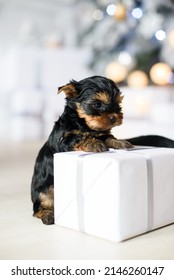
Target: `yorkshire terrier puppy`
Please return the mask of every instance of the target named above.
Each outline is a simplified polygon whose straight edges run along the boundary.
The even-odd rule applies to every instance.
[[[39,152],[35,164],[31,187],[31,195],[33,206],[34,216],[41,219],[44,224],[54,224],[54,185],[53,162],[53,154],[60,152],[74,151],[97,152],[103,152],[108,151],[109,148],[120,149],[130,148],[134,145],[140,145],[162,147],[170,147],[174,148],[174,141],[160,136],[153,135],[137,137],[125,140],[117,140],[111,133],[111,129],[116,126],[121,125],[123,117],[121,105],[123,97],[119,89],[113,81],[104,77],[98,76],[94,76],[82,80],[78,82],[74,80],[58,89],[58,93],[63,91],[66,96],[66,103],[64,111],[60,118],[56,121],[52,131],[48,139]]]
[[[123,117],[121,106],[121,104],[123,97],[119,89],[113,81],[104,77],[98,76],[94,76],[82,80],[78,82],[73,80],[68,84],[58,88],[58,93],[63,91],[66,96],[66,105],[63,113],[56,122],[48,139],[39,152],[35,164],[31,187],[31,194],[33,205],[34,216],[41,219],[44,224],[54,224],[54,185],[53,162],[53,157],[54,153],[72,151],[99,152],[103,152],[108,151],[109,148],[120,149],[129,148],[133,146],[128,141],[122,140],[118,140],[111,134],[110,130],[116,126],[121,125]]]

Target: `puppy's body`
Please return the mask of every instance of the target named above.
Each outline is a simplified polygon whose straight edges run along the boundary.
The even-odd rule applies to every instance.
[[[48,139],[38,154],[35,165],[31,188],[31,195],[33,204],[34,216],[42,219],[43,223],[48,224],[54,223],[53,182],[53,154],[58,152],[77,151],[98,152],[102,152],[106,151],[110,148],[128,148],[132,146],[129,142],[117,139],[111,135],[110,131],[113,127],[122,123],[123,115],[121,109],[121,105],[122,97],[120,92],[114,82],[106,78],[98,76],[94,76],[89,78],[79,81],[81,82],[72,81],[68,84],[59,88],[58,92],[64,91],[66,95],[66,105],[63,114],[56,122],[52,131]]]
[[[143,135],[145,136],[141,136],[128,139],[126,140],[128,141],[133,145],[148,146],[161,147],[174,148],[174,141],[165,137],[156,135]]]
[[[40,218],[44,224],[54,224],[54,188],[53,165],[53,157],[54,153],[72,151],[101,152],[107,151],[110,148],[118,149],[123,148],[129,148],[133,146],[130,143],[138,145],[147,145],[154,146],[154,136],[150,139],[146,137],[144,138],[134,138],[130,139],[130,142],[123,140],[118,140],[109,132],[113,127],[122,124],[123,115],[121,109],[122,96],[120,91],[113,81],[103,77],[98,76],[94,76],[77,82],[73,80],[68,84],[59,88],[58,92],[64,91],[66,98],[66,105],[63,113],[60,118],[56,121],[52,131],[48,139],[39,152],[35,164],[31,187],[31,194],[33,205],[34,216]],[[174,148],[174,142],[165,142],[166,137],[163,140],[163,146],[171,144]],[[156,138],[157,146],[161,145]]]

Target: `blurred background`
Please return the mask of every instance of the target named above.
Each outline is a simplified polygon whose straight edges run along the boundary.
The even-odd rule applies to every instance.
[[[95,256],[94,251],[105,259],[109,257],[121,259],[132,257],[139,258],[143,255],[150,258],[170,259],[171,249],[173,242],[173,227],[165,232],[165,241],[163,231],[160,239],[160,233],[156,235],[149,242],[149,235],[136,244],[133,240],[128,247],[124,243],[121,248],[101,242],[96,248],[96,238],[92,244],[90,240],[86,241],[86,235],[81,236],[79,244],[79,235],[56,227],[43,227],[41,222],[32,218],[32,204],[30,198],[30,187],[34,163],[39,150],[49,135],[54,124],[64,108],[64,94],[57,95],[57,88],[67,83],[72,79],[78,80],[93,75],[104,75],[114,80],[120,87],[124,95],[123,103],[124,121],[122,125],[113,129],[113,134],[118,138],[123,138],[146,134],[159,134],[174,139],[174,0],[48,0],[0,0],[0,200],[1,210],[0,214],[1,228],[0,259],[11,259],[54,258],[80,258],[77,253],[81,249],[80,256]]]
[[[125,97],[123,102],[124,122],[122,126],[114,129],[114,133],[120,138],[150,133],[163,135],[174,139],[174,72],[174,0],[168,0],[53,0],[0,0],[0,141],[5,142],[37,141],[47,138],[55,121],[61,113],[64,105],[64,95],[57,96],[57,88],[62,85],[68,83],[70,79],[80,79],[92,75],[104,75],[114,80],[120,87]]]

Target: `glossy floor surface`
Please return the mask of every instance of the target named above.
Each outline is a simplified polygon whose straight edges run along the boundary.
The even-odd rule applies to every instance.
[[[2,144],[0,146],[0,236],[0,259],[18,259],[47,259],[68,260],[77,259],[81,260],[88,259],[92,260],[95,259],[109,259],[174,259],[174,224],[120,243],[115,243],[54,225],[50,226],[45,226],[37,219],[32,217],[32,205],[30,201],[30,183],[33,169],[34,161],[38,151],[42,144],[41,142],[24,143]]]

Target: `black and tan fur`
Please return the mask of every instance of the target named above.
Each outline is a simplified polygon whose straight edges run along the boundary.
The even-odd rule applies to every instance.
[[[36,217],[41,219],[44,224],[54,224],[54,185],[53,162],[53,154],[60,152],[74,151],[97,152],[103,152],[108,151],[109,148],[120,149],[125,149],[132,147],[132,144],[147,145],[148,136],[142,139],[136,138],[130,139],[130,141],[116,139],[111,133],[111,129],[116,126],[121,125],[123,117],[121,105],[123,97],[118,87],[112,80],[99,76],[94,76],[82,80],[78,82],[74,80],[58,89],[58,93],[64,92],[66,96],[66,103],[63,114],[60,117],[56,122],[50,135],[37,156],[35,164],[31,187],[31,196],[33,204],[33,215]],[[171,139],[168,143],[164,141],[166,146],[170,143],[174,148],[174,143]],[[160,136],[155,143],[160,146]],[[148,144],[152,144],[153,136]]]

